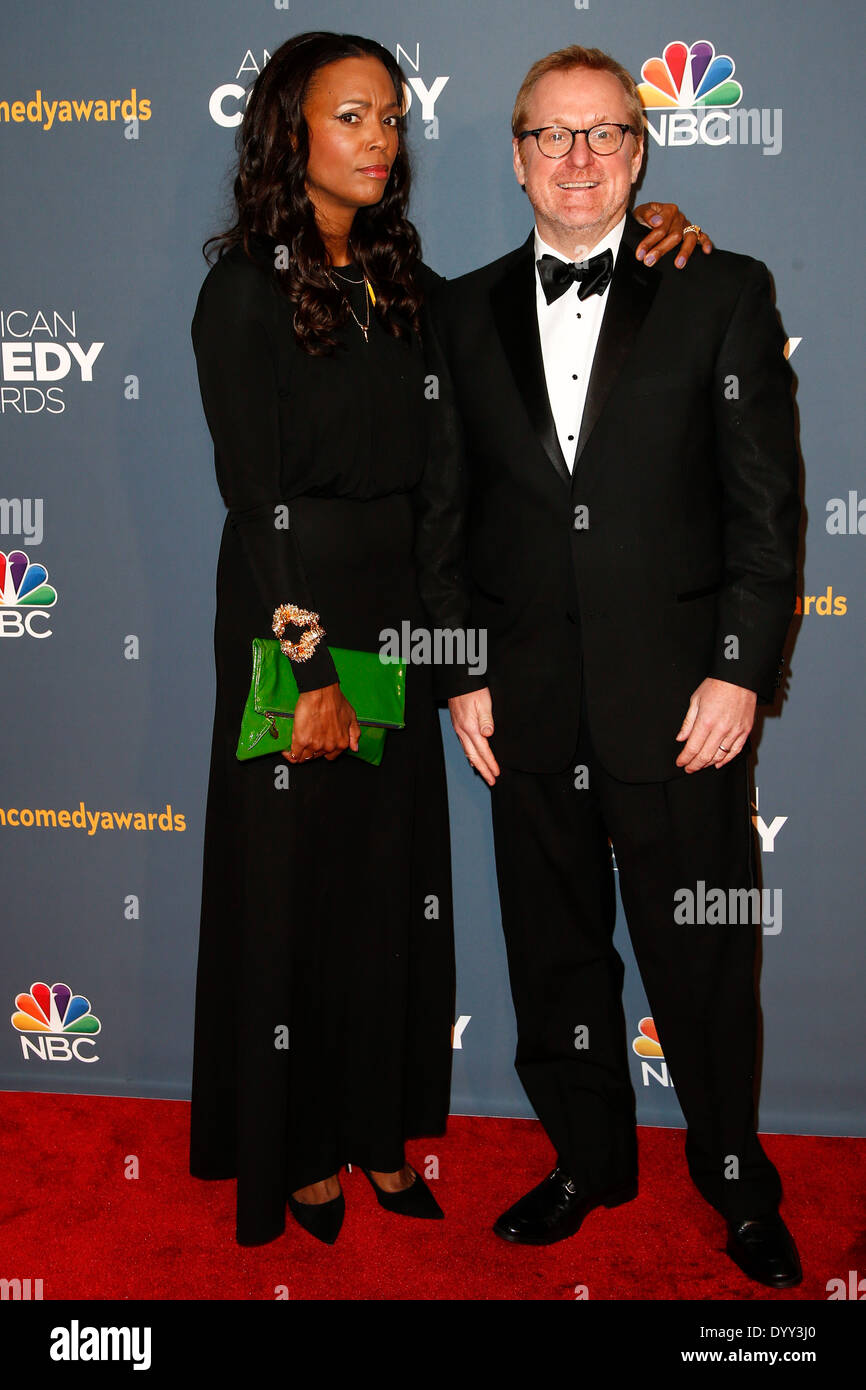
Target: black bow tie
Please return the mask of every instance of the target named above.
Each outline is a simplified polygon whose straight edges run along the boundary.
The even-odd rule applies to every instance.
[[[572,282],[578,282],[578,296],[582,301],[594,293],[603,294],[611,280],[614,260],[612,250],[608,249],[584,262],[568,263],[545,253],[537,263],[541,284],[547,303],[551,304],[564,293]]]

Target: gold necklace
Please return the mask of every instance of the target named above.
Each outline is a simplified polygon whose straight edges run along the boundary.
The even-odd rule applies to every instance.
[[[362,277],[365,288],[366,320],[363,324],[357,316],[347,295],[334,282],[331,270],[326,270],[327,275],[333,286],[341,294],[352,317],[364,336],[365,344],[368,344],[368,335],[370,323],[370,315],[371,303],[375,305],[375,295],[371,285],[366,276]],[[360,284],[361,282],[339,274],[339,271],[335,271],[339,278],[350,284]]]

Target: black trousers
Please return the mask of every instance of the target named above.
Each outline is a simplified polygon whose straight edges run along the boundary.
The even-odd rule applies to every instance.
[[[516,1069],[529,1098],[567,1170],[582,1193],[593,1194],[633,1179],[637,1171],[634,1094],[629,1075],[627,1034],[622,1005],[623,963],[614,946],[615,882],[608,838],[613,845],[629,932],[663,1052],[687,1125],[686,1155],[691,1177],[706,1200],[731,1221],[772,1214],[781,1199],[781,1183],[756,1136],[754,1091],[757,1020],[755,969],[759,925],[752,920],[755,904],[727,892],[754,886],[754,862],[747,760],[743,753],[723,770],[713,768],[653,785],[617,782],[597,761],[585,717],[572,769],[556,774],[531,774],[503,767],[492,793],[493,825],[501,909],[518,1030]],[[694,917],[713,888],[726,890],[723,922],[685,921],[691,891]]]

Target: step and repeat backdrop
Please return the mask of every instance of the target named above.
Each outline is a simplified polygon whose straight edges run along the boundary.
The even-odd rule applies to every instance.
[[[0,70],[0,122],[4,199],[0,308],[0,658],[4,711],[0,797],[3,921],[0,933],[0,1088],[185,1098],[189,1093],[204,810],[214,692],[212,641],[216,557],[223,518],[188,329],[205,267],[200,244],[224,225],[234,144],[248,86],[285,37],[315,27],[373,35],[400,59],[412,98],[409,131],[416,171],[412,211],[429,264],[455,276],[516,246],[529,232],[529,208],[511,173],[510,107],[525,70],[537,57],[574,41],[609,50],[644,84],[649,152],[642,197],[676,201],[724,247],[756,255],[771,267],[797,385],[808,521],[790,667],[782,699],[760,725],[752,816],[763,853],[762,941],[763,1065],[761,1128],[832,1135],[866,1133],[862,1025],[864,689],[864,556],[866,549],[862,206],[866,172],[855,67],[866,36],[861,0],[817,6],[802,0],[552,0],[425,4],[417,0],[240,0],[151,0],[135,7],[102,0],[6,0]],[[487,789],[466,764],[443,716],[451,800],[458,952],[452,1107],[456,1113],[531,1115],[513,1069],[514,1033],[495,887]],[[616,931],[627,969],[626,1008],[640,1121],[683,1123],[621,918]]]

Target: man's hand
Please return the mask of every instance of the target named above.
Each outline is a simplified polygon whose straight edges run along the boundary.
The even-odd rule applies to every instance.
[[[684,721],[676,737],[680,741],[687,740],[675,764],[690,774],[713,764],[717,769],[730,762],[742,749],[753,725],[757,699],[756,692],[716,678],[706,678],[692,695]]]
[[[650,266],[682,242],[681,249],[675,261],[676,268],[684,268],[698,243],[698,237],[693,231],[683,235],[685,227],[691,225],[675,203],[650,203],[640,205],[634,209],[634,217],[644,225],[654,229],[639,244],[635,252],[636,258]],[[706,233],[702,231],[700,241],[703,253],[710,254],[713,249],[713,243]]]
[[[448,702],[452,724],[470,763],[492,788],[500,769],[488,742],[494,731],[494,723],[492,715],[492,700],[489,688],[485,688],[465,695],[450,698]]]

